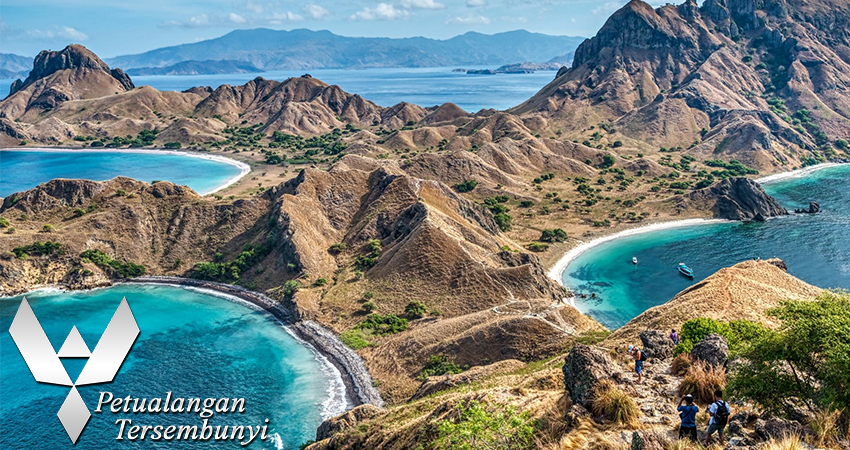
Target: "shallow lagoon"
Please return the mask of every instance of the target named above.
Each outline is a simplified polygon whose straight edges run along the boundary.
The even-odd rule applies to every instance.
[[[575,298],[576,307],[612,329],[618,328],[647,309],[665,302],[682,290],[696,283],[720,269],[748,259],[778,257],[786,261],[791,274],[811,284],[826,288],[850,288],[850,235],[847,231],[850,226],[850,164],[821,169],[805,176],[787,178],[766,183],[762,186],[789,210],[807,206],[810,200],[821,203],[822,213],[815,215],[803,214],[777,218],[761,223],[711,223],[637,234],[606,242],[591,248],[571,261],[561,275],[564,285],[581,294],[597,294],[597,299]],[[676,267],[679,262],[685,262],[695,271],[693,281],[678,274]],[[638,257],[639,265],[631,264],[632,257]]]
[[[78,387],[79,392],[91,411],[95,409],[101,391],[111,391],[116,397],[163,398],[171,390],[174,397],[245,398],[246,413],[215,415],[210,425],[261,425],[269,418],[269,440],[253,444],[249,448],[294,448],[315,436],[316,428],[324,418],[341,412],[346,404],[338,372],[289,334],[267,314],[203,291],[169,286],[136,284],[66,294],[56,290],[31,291],[26,297],[55,349],[60,347],[75,324],[89,349],[93,350],[121,299],[126,296],[141,332],[113,383]],[[201,425],[197,414],[131,414],[94,413],[76,445],[72,446],[56,415],[70,388],[36,383],[7,331],[22,300],[18,297],[0,299],[0,396],[3,400],[0,410],[0,448],[52,449],[57,448],[95,449],[112,446],[119,431],[114,420],[130,418],[134,424],[157,425]],[[119,443],[122,448],[168,447],[173,448],[221,447],[243,448],[237,442],[211,443],[178,441],[154,443],[149,441],[130,442],[125,440]],[[64,364],[73,380],[80,371],[85,360],[64,360]]]

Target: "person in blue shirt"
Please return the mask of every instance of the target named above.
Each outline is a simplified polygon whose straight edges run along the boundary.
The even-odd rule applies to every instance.
[[[680,413],[681,423],[679,429],[679,439],[687,437],[695,442],[698,440],[696,422],[696,416],[699,410],[698,406],[694,405],[694,400],[692,395],[688,394],[681,399],[678,406],[678,410]]]

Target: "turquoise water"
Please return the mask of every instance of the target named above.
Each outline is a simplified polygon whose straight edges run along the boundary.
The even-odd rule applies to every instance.
[[[786,261],[791,274],[811,284],[826,288],[850,288],[850,195],[850,166],[845,165],[822,169],[804,177],[790,178],[764,184],[765,190],[776,198],[788,209],[807,206],[809,201],[818,201],[823,211],[816,215],[795,215],[772,219],[762,223],[719,223],[684,227],[628,236],[601,244],[583,253],[570,263],[562,274],[563,283],[579,294],[588,294],[588,299],[576,298],[576,306],[611,329],[620,327],[647,309],[665,302],[682,290],[696,283],[720,269],[748,259],[778,257]],[[678,274],[676,267],[679,262],[685,262],[695,271],[693,281]],[[640,261],[636,266],[631,263],[632,256]],[[592,293],[597,293],[597,299],[589,298]]]
[[[245,398],[245,414],[218,414],[209,420],[211,425],[262,425],[268,417],[270,439],[247,448],[294,448],[313,437],[324,412],[338,412],[342,403],[329,404],[328,386],[334,386],[313,353],[293,338],[266,314],[203,292],[175,287],[151,285],[123,285],[110,288],[84,292],[37,291],[25,295],[55,349],[59,349],[74,324],[92,351],[122,298],[127,298],[141,332],[113,383],[79,387],[79,392],[91,411],[95,409],[101,391],[110,391],[117,397],[164,398],[168,390],[175,397]],[[114,421],[128,418],[138,425],[201,425],[197,414],[129,414],[94,413],[76,445],[72,446],[56,415],[70,388],[36,383],[8,332],[22,297],[0,298],[0,448],[42,449],[73,448],[79,449],[120,448],[192,448],[203,447],[242,448],[236,441],[228,441],[215,444],[180,441],[116,441],[119,426]],[[73,380],[80,371],[85,360],[65,364]]]
[[[520,104],[533,95],[555,77],[556,71],[539,71],[529,74],[470,75],[452,72],[452,68],[383,68],[358,70],[335,69],[274,71],[259,73],[208,75],[166,76],[132,76],[135,86],[148,85],[160,90],[180,91],[197,86],[211,86],[215,88],[223,84],[242,84],[259,76],[280,81],[307,73],[329,84],[338,85],[347,92],[357,94],[382,106],[389,106],[405,101],[427,107],[452,101],[467,111],[474,112],[484,108],[506,109]],[[0,80],[0,99],[8,94],[12,80]]]
[[[47,151],[27,150],[0,150],[0,197],[5,197],[13,193],[23,191],[55,178],[80,178],[99,181],[110,179],[120,175],[148,182],[155,180],[170,181],[180,185],[187,185],[200,194],[208,193],[232,178],[240,174],[240,169],[234,165],[214,160],[180,154],[124,152],[104,150]]]

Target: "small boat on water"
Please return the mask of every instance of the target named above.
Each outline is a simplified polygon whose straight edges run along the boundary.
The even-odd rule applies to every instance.
[[[632,258],[632,263],[636,265],[637,263],[638,265],[638,259],[635,257]]]
[[[679,263],[678,266],[678,271],[683,275],[690,278],[693,278],[694,276],[693,270],[683,263]]]

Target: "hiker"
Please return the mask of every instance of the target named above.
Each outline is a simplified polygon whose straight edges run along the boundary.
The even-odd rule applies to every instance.
[[[635,359],[635,364],[634,368],[635,372],[638,376],[637,384],[640,384],[642,380],[642,375],[643,363],[646,359],[645,354],[638,347],[630,345],[629,350],[630,355]]]
[[[669,336],[669,337],[675,345],[678,345],[679,343],[679,338],[678,334],[675,329],[672,329],[671,333]]]
[[[705,443],[706,446],[710,444],[712,440],[712,434],[716,431],[721,442],[723,441],[723,433],[731,413],[728,403],[722,399],[723,394],[721,389],[717,389],[715,392],[715,402],[710,405],[708,412],[711,417],[707,431]]]
[[[696,422],[696,415],[700,408],[694,404],[694,400],[693,395],[689,394],[681,398],[677,409],[680,413],[681,423],[679,429],[679,439],[686,437],[695,442],[698,442]],[[683,401],[686,405],[682,405]]]

